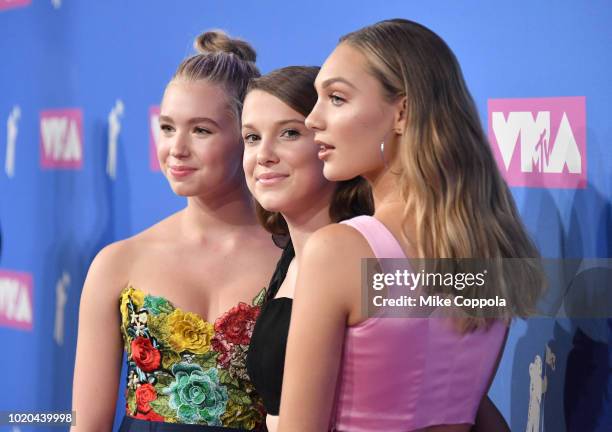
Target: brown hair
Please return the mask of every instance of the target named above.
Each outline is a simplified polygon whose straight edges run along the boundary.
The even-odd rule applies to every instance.
[[[275,70],[263,76],[251,80],[247,89],[247,93],[253,90],[261,90],[276,97],[301,114],[306,118],[317,102],[317,94],[314,86],[314,82],[320,67],[291,66]],[[350,180],[338,182],[330,204],[329,215],[332,222],[338,222],[359,215],[372,215],[374,211],[374,205],[369,184],[362,177],[357,177]],[[270,232],[277,235],[289,235],[288,228],[286,221],[280,213],[267,211],[256,201],[256,212],[259,220],[263,227]]]
[[[222,85],[227,93],[231,111],[240,122],[242,108],[247,86],[250,79],[260,76],[259,71],[255,64],[256,54],[251,45],[242,40],[231,38],[224,32],[220,30],[212,30],[200,34],[194,42],[194,47],[199,53],[184,60],[178,67],[172,79],[192,81],[205,80]]]
[[[399,144],[398,154],[401,170],[398,174],[398,183],[404,203],[404,222],[410,216],[416,223],[416,245],[420,258],[538,258],[539,254],[523,226],[510,191],[499,172],[486,137],[482,129],[476,107],[465,82],[457,59],[445,42],[431,30],[417,23],[402,19],[393,19],[380,22],[343,36],[340,41],[360,51],[366,58],[369,71],[379,82],[388,101],[406,97],[407,126]],[[508,280],[505,275],[486,285],[478,294],[483,298],[505,297],[512,307],[500,312],[507,319],[517,315],[524,318],[531,313],[544,285],[543,273],[536,260],[522,259],[521,269]],[[476,328],[485,321],[477,318],[467,320],[466,328]]]

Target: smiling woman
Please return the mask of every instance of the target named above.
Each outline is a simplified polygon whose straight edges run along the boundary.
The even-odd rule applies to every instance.
[[[273,234],[285,237],[285,249],[271,280],[265,302],[255,325],[247,361],[247,367],[252,380],[263,399],[268,415],[266,420],[269,432],[276,432],[283,376],[284,356],[292,305],[295,279],[304,243],[313,232],[325,225],[358,215],[372,214],[373,206],[370,188],[361,177],[341,182],[331,182],[325,179],[322,172],[322,163],[317,157],[318,148],[314,141],[314,135],[303,122],[317,100],[313,84],[319,68],[292,66],[274,71],[251,81],[244,104],[242,129],[245,148],[243,164],[248,186],[257,201],[257,212],[262,225]]]
[[[161,169],[173,191],[186,199],[187,207],[134,237],[109,245],[100,252],[90,267],[81,298],[78,341],[74,382],[73,409],[80,414],[75,430],[112,430],[123,347],[127,354],[126,412],[119,431],[255,431],[263,427],[264,407],[247,374],[244,361],[255,320],[259,313],[265,286],[279,253],[266,232],[259,227],[241,167],[243,150],[240,129],[241,107],[249,79],[258,76],[253,49],[245,42],[232,39],[220,31],[202,33],[195,42],[199,53],[183,61],[165,90],[160,111],[160,134],[157,153]]]
[[[159,121],[161,130],[157,151],[161,169],[165,173],[171,187],[179,195],[188,195],[198,191],[219,193],[215,190],[203,187],[207,184],[213,184],[222,189],[226,187],[232,188],[235,182],[243,176],[241,169],[242,146],[238,129],[234,115],[227,107],[228,102],[224,89],[212,82],[203,80],[193,81],[182,79],[175,79],[167,86],[161,107]],[[198,113],[198,117],[193,117],[193,113]]]

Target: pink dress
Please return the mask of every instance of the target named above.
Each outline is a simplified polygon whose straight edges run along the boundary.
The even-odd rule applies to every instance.
[[[435,425],[474,423],[476,412],[491,379],[505,336],[507,326],[501,321],[495,323],[487,330],[480,330],[463,335],[454,330],[448,318],[384,318],[374,317],[347,328],[345,337],[332,426],[338,431],[365,432],[381,431],[390,432],[408,432]],[[355,228],[365,237],[377,258],[406,258],[398,242],[382,222],[370,216],[360,216],[343,222]]]

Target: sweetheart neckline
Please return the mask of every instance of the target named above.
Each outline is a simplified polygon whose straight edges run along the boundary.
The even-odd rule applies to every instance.
[[[147,296],[155,298],[160,298],[164,300],[170,304],[174,310],[177,310],[186,314],[192,314],[196,316],[204,322],[213,325],[228,312],[241,303],[243,303],[250,307],[259,307],[257,306],[251,305],[244,301],[240,301],[221,313],[214,321],[210,321],[204,318],[201,314],[197,312],[189,311],[183,308],[178,306],[172,301],[166,297],[162,296],[154,295],[148,292],[135,287],[129,283],[121,290],[120,295],[120,299],[124,294],[124,293],[131,289],[139,292]],[[254,298],[260,294],[258,293]]]

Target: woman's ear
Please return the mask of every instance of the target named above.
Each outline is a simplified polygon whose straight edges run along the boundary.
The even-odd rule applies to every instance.
[[[395,116],[393,130],[397,135],[403,135],[406,129],[407,123],[407,100],[406,96],[401,96],[395,103]]]

